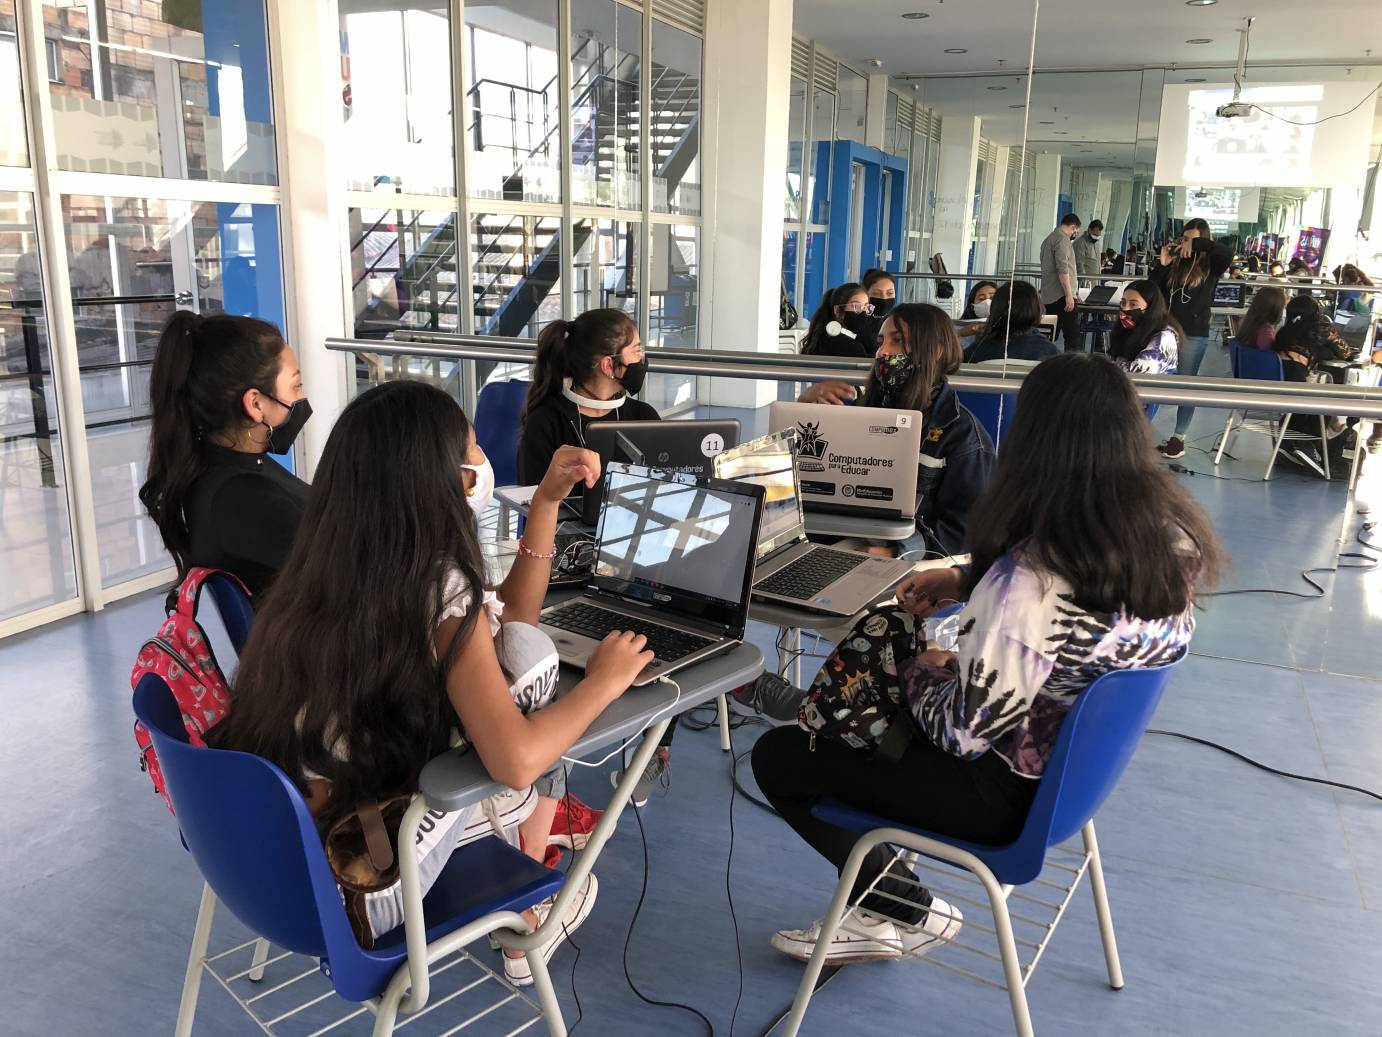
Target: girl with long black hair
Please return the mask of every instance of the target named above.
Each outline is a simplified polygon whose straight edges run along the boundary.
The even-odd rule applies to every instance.
[[[923,417],[917,491],[917,528],[925,543],[907,547],[909,551],[921,548],[944,555],[964,552],[966,522],[972,503],[985,487],[994,456],[993,442],[978,421],[960,402],[948,379],[962,364],[960,343],[949,315],[931,304],[908,304],[897,305],[883,323],[872,370],[859,402],[863,406],[922,411]],[[809,387],[800,397],[802,402],[836,404],[855,402],[854,386],[841,381],[826,381]]]
[[[1108,356],[1132,374],[1171,374],[1176,372],[1178,359],[1183,343],[1183,333],[1175,319],[1170,313],[1162,293],[1150,280],[1137,280],[1126,285],[1120,304],[1119,319],[1110,337]]]
[[[826,292],[811,319],[807,334],[801,344],[801,354],[806,355],[864,358],[873,356],[879,321],[873,316],[874,306],[866,290],[860,283],[848,282]],[[830,334],[831,324],[837,324],[836,334]]]
[[[1045,313],[1045,308],[1035,287],[1024,281],[1013,281],[1000,286],[992,297],[992,308],[988,310],[988,317],[978,336],[966,352],[965,359],[967,363],[1004,362],[1010,360],[1038,362],[1059,352],[1053,341],[1041,335],[1037,330]]]
[[[873,307],[873,315],[880,323],[896,304],[896,282],[891,273],[880,268],[872,268],[865,271],[861,279],[861,284],[868,296],[869,302]]]
[[[168,320],[158,341],[149,381],[152,424],[146,479],[138,494],[182,576],[196,566],[224,569],[239,577],[257,601],[273,580],[289,550],[305,505],[307,485],[265,454],[287,452],[311,413],[296,357],[274,324],[252,318],[225,314],[203,316],[181,309]]]
[[[1223,557],[1212,524],[1174,476],[1158,463],[1141,403],[1127,374],[1103,356],[1066,353],[1040,363],[1025,379],[992,484],[974,509],[969,524],[970,564],[916,573],[898,587],[900,606],[867,613],[824,664],[811,690],[866,702],[889,696],[904,705],[912,735],[894,761],[794,725],[772,728],[753,747],[753,770],[761,790],[791,828],[839,869],[857,841],[854,834],[813,817],[812,806],[827,796],[902,823],[983,844],[1006,845],[1021,831],[1063,720],[1073,701],[1096,677],[1113,670],[1164,665],[1185,656],[1195,624],[1196,583],[1213,583]],[[918,887],[910,871],[881,846],[867,858],[853,893],[853,907],[828,951],[827,964],[917,956],[956,936],[961,912]],[[921,618],[952,602],[964,602],[957,654],[928,646]],[[781,930],[771,941],[780,952],[806,961],[819,937],[819,923],[804,930]],[[822,719],[809,698],[800,712],[804,726],[816,729]]]
[[[532,382],[524,408],[518,453],[518,476],[524,486],[538,483],[559,446],[584,446],[584,428],[592,421],[658,420],[659,414],[652,406],[634,398],[641,391],[649,367],[634,318],[620,309],[605,308],[586,311],[571,321],[557,320],[547,325],[539,336]]]
[[[234,682],[234,710],[216,732],[217,745],[258,754],[281,767],[301,787],[322,830],[371,800],[415,792],[421,767],[447,747],[455,725],[495,780],[518,789],[537,782],[651,659],[640,636],[613,634],[593,654],[582,682],[553,702],[559,668],[555,647],[536,625],[550,574],[558,506],[575,484],[599,478],[598,455],[566,446],[556,452],[533,498],[517,558],[504,583],[492,590],[486,584],[477,522],[493,491],[493,473],[460,406],[438,388],[400,380],[368,391],[346,407],[327,441],[294,546],[257,620]],[[424,877],[435,878],[465,827],[464,810],[437,820],[421,849]],[[401,924],[401,898],[390,894],[370,901],[368,925],[375,936]],[[579,925],[594,903],[597,887],[593,875],[566,920],[567,931]],[[550,826],[555,805],[548,799],[524,825],[543,835]],[[505,957],[506,974],[517,983],[531,982],[526,959]],[[541,861],[546,841],[524,839],[527,852]],[[528,920],[536,926],[547,910],[539,906]]]
[[[1157,262],[1153,264],[1148,277],[1165,294],[1171,314],[1183,330],[1182,347],[1178,353],[1177,374],[1197,375],[1208,347],[1212,302],[1219,281],[1232,262],[1233,249],[1212,239],[1209,224],[1200,217],[1186,222],[1176,242],[1162,246]],[[1168,459],[1184,457],[1184,438],[1194,416],[1195,407],[1182,406],[1178,408],[1173,434],[1158,450]]]

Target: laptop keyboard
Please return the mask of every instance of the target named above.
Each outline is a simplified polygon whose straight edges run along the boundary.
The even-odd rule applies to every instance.
[[[801,600],[810,600],[827,587],[868,560],[866,556],[855,553],[816,548],[754,585],[754,591],[781,595]]]
[[[613,631],[630,631],[647,637],[647,648],[654,652],[657,661],[674,662],[700,649],[716,643],[713,639],[690,633],[609,610],[580,601],[567,604],[544,616],[541,620],[550,626],[600,640]]]

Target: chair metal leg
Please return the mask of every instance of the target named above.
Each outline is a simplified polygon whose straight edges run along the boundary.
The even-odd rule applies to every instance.
[[[1329,441],[1327,431],[1327,423],[1324,416],[1320,414],[1319,418],[1321,430],[1321,436],[1320,441],[1324,472],[1324,476],[1327,481],[1331,479],[1329,455]]]
[[[1365,451],[1365,442],[1363,430],[1363,424],[1360,420],[1355,429],[1355,444],[1348,488],[1350,495],[1356,491],[1362,456]]]
[[[1020,1037],[1034,1037],[1021,966],[1008,909],[1006,889],[998,884],[996,878],[986,870],[973,872],[981,879],[989,896],[997,940],[1016,1033]]]
[[[209,942],[210,931],[217,900],[209,885],[204,884],[190,950],[174,1033],[174,1037],[191,1037],[200,985],[204,970],[203,966]]]
[[[730,752],[732,747],[729,710],[726,694],[720,694],[717,699],[717,709],[720,731],[720,746],[723,752]]]
[[[555,993],[546,961],[541,950],[536,948],[527,952],[526,957],[532,974],[534,989],[542,1009],[550,1037],[566,1037],[567,1029]]]
[[[252,969],[248,974],[248,980],[258,983],[263,979],[265,971],[263,966],[268,957],[270,944],[268,940],[261,938],[256,945],[252,960]]]
[[[1275,440],[1273,450],[1263,477],[1263,481],[1269,480],[1271,473],[1289,427],[1291,415],[1281,415],[1280,430]]]
[[[1214,458],[1214,464],[1217,465],[1220,463],[1228,441],[1230,436],[1237,411],[1231,411],[1218,445]]]
[[[1091,819],[1082,829],[1082,834],[1085,851],[1089,858],[1089,877],[1106,960],[1110,986],[1115,990],[1124,988],[1124,982],[1104,876],[1094,825]]]
[[[866,856],[880,842],[870,834],[859,837],[841,872],[834,895],[823,919],[814,951],[805,971],[784,1030],[784,1037],[797,1037],[810,1000],[824,965],[829,946],[846,912],[848,899]]]

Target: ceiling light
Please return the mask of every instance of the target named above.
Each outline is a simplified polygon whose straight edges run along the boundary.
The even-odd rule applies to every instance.
[[[1056,134],[1061,135],[1068,135],[1068,131],[1052,131]]]
[[[1188,78],[1183,81],[1186,83],[1202,83],[1206,82],[1206,78]]]
[[[1054,121],[1040,121],[1039,124],[1042,125],[1055,125]]]
[[[1025,108],[1025,104],[1010,104],[1008,107],[1011,109],[1020,109]]]
[[[965,54],[969,52],[966,48],[947,48],[943,53],[950,54]]]
[[[1213,42],[1213,40],[1208,38],[1195,38],[1184,41],[1188,44],[1193,45],[1198,45],[1209,44]]]
[[[1219,0],[1185,0],[1187,6],[1210,6],[1216,4]]]
[[[999,85],[1000,86],[991,86],[987,87],[988,90],[993,91],[1004,91],[1008,87]]]
[[[926,12],[908,12],[901,15],[902,19],[915,20],[927,19],[930,15]]]
[[[876,68],[883,68],[883,62],[881,59],[873,58],[874,59],[869,59],[868,63],[871,67]]]

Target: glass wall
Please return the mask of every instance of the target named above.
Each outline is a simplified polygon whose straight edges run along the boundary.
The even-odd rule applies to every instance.
[[[642,14],[611,0],[571,0],[572,39],[570,52],[571,84],[573,199],[576,203],[636,210],[640,208],[639,84],[642,61]]]

